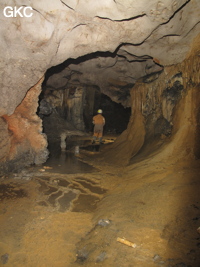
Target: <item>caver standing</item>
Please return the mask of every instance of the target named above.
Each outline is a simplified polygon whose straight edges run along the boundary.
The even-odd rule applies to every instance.
[[[94,131],[93,135],[93,139],[92,143],[95,143],[97,139],[100,143],[102,143],[103,132],[103,128],[105,124],[105,119],[102,115],[102,111],[100,108],[97,112],[98,114],[93,117]]]

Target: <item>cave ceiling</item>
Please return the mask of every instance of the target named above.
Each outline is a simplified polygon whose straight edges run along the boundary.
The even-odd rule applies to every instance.
[[[33,16],[28,18],[24,17],[4,17],[2,11],[0,17],[1,22],[0,37],[0,47],[2,51],[0,69],[2,75],[1,86],[0,114],[11,114],[24,97],[28,89],[32,86],[49,70],[48,77],[45,82],[47,86],[57,89],[66,86],[81,84],[86,84],[98,86],[102,92],[111,97],[114,101],[122,103],[124,106],[128,106],[127,100],[128,90],[138,79],[151,76],[155,79],[155,74],[162,72],[164,67],[182,62],[190,50],[193,39],[199,34],[200,24],[200,0],[167,0],[163,1],[149,0],[140,1],[136,0],[65,0],[41,1],[37,0],[31,1],[24,0],[8,1],[2,0],[0,4],[1,10],[6,6],[31,6],[33,10]],[[126,93],[119,94],[119,90]]]

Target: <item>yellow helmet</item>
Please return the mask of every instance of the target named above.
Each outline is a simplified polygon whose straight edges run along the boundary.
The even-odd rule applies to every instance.
[[[97,113],[101,114],[103,112],[100,108],[97,112]]]

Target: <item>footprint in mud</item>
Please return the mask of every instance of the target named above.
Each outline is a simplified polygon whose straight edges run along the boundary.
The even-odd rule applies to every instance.
[[[84,194],[80,194],[77,200],[74,201],[73,205],[72,212],[91,212],[95,210],[97,206],[97,204],[100,200],[101,199],[97,197],[92,195]]]
[[[66,193],[64,193],[63,197],[59,198],[58,200],[59,206],[60,204],[59,210],[60,212],[64,212],[68,210],[69,210],[71,202],[75,199],[76,199],[77,195],[77,194],[71,191],[70,191]]]
[[[12,199],[23,198],[28,196],[26,191],[23,189],[16,186],[18,185],[12,184],[0,184],[0,201],[4,200],[5,199]]]
[[[6,264],[8,262],[9,258],[9,254],[7,253],[1,256],[1,262],[2,264]]]
[[[47,199],[48,203],[49,203],[54,207],[56,207],[56,202],[57,198],[61,196],[63,193],[62,191],[58,191],[58,192],[50,194],[48,200]]]

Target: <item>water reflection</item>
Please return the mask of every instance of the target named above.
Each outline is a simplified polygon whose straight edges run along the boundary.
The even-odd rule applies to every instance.
[[[74,152],[68,151],[61,151],[59,144],[55,145],[55,144],[50,147],[49,148],[50,154],[49,158],[45,164],[45,166],[47,166],[53,168],[48,170],[49,172],[64,173],[70,174],[83,173],[88,173],[96,171],[98,171],[97,169],[90,165],[81,161],[75,154]]]

